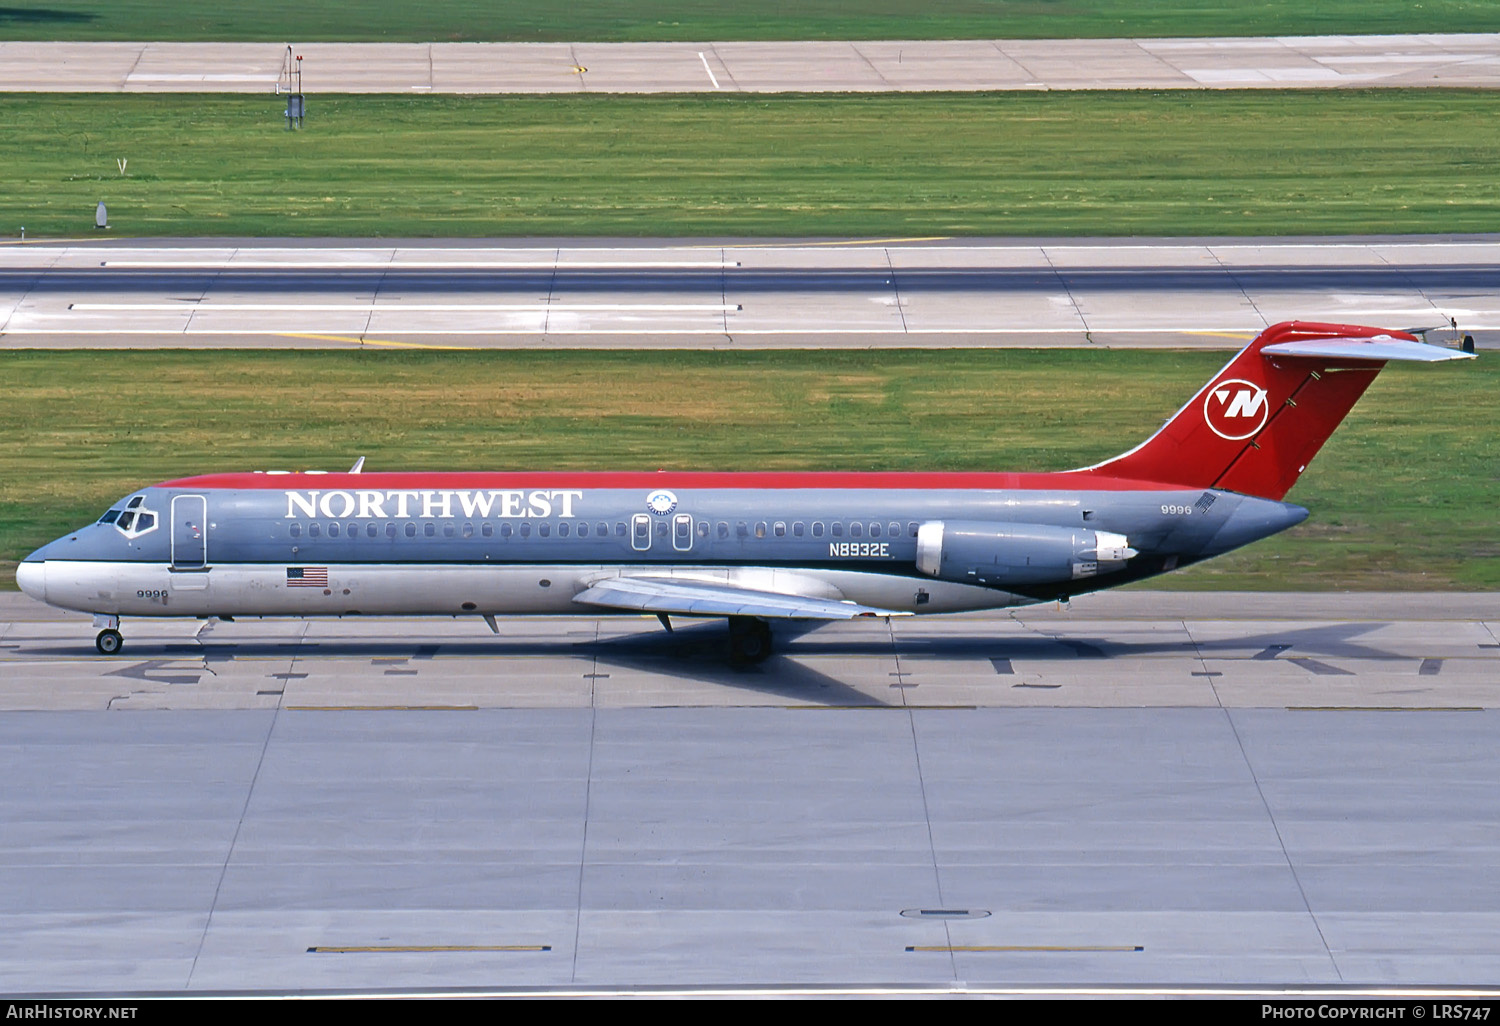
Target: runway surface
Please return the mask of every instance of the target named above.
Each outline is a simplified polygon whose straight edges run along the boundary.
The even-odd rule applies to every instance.
[[[487,93],[872,91],[1449,86],[1500,87],[1500,33],[1406,35],[1243,38],[816,42],[299,44],[306,92]],[[0,42],[0,91],[132,92],[271,92],[288,81],[283,74],[289,47],[265,43],[56,43]]]
[[[1500,984],[1499,595],[1261,595],[1119,592],[1013,613],[779,631],[779,653],[758,667],[732,669],[721,660],[722,625],[588,617],[501,621],[499,638],[472,620],[127,621],[121,658],[94,656],[89,621],[8,594],[0,606],[0,991],[94,991],[753,986],[876,986],[959,993],[1041,986]]]
[[[1285,319],[1311,319],[1405,327],[1456,325],[1486,347],[1500,341],[1500,247],[1495,236],[1399,236],[1322,239],[1236,239],[691,241],[571,240],[360,242],[274,240],[110,241],[0,246],[0,347],[300,347],[403,346],[635,348],[1057,346],[1180,346],[1236,348],[1261,328]],[[1432,341],[1453,341],[1452,330],[1434,333]]]

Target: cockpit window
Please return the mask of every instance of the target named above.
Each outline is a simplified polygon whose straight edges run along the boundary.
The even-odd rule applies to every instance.
[[[99,522],[103,524],[112,524],[128,538],[133,539],[158,528],[158,513],[144,506],[145,495],[135,495],[125,502],[123,508],[116,507],[106,512]]]

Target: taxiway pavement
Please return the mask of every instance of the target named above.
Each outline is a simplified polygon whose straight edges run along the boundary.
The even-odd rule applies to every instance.
[[[644,618],[510,619],[496,638],[473,620],[128,621],[122,657],[95,656],[89,620],[7,594],[0,604],[0,990],[12,992],[410,989],[867,986],[959,993],[1087,984],[1313,986],[1500,984],[1500,646],[1496,595],[1256,595],[1119,592],[1010,613],[782,631],[779,653],[755,668],[724,665],[719,624],[682,622],[671,636]]]
[[[0,91],[105,92],[271,92],[289,87],[288,57],[302,56],[305,89],[311,93],[536,93],[809,92],[1211,88],[1304,88],[1406,86],[1500,87],[1500,33],[1237,38],[641,43],[305,43],[291,47],[276,43],[0,42]]]
[[[945,347],[960,346],[1152,346],[1236,348],[1263,327],[1289,318],[1459,330],[1436,331],[1431,340],[1449,342],[1466,331],[1483,347],[1500,341],[1500,239],[1494,236],[1397,236],[1314,239],[760,240],[657,241],[607,240],[419,241],[377,244],[328,240],[98,241],[0,246],[0,346],[8,348],[421,346],[587,348]]]

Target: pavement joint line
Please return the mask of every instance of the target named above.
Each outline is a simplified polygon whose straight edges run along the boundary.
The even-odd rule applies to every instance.
[[[1341,706],[1286,706],[1287,711],[1317,711],[1322,712],[1333,711],[1380,712],[1481,712],[1486,711],[1486,707],[1478,706],[1378,706],[1345,705]]]
[[[1231,733],[1264,815],[1273,832],[1281,857],[1300,897],[1302,908],[1315,930],[1320,944],[1338,982],[1344,982],[1344,974],[1307,892],[1307,887],[1298,868],[1298,861],[1291,856],[1281,825],[1257,770],[1255,762],[1250,756],[1235,713],[1220,703],[1221,714]]]

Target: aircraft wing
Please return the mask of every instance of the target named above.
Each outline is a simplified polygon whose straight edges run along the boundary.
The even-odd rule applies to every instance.
[[[640,610],[645,612],[708,616],[755,616],[759,617],[840,620],[863,616],[904,616],[910,613],[865,606],[849,601],[747,589],[726,583],[695,581],[645,576],[623,576],[601,580],[573,597],[575,602],[618,609]]]

